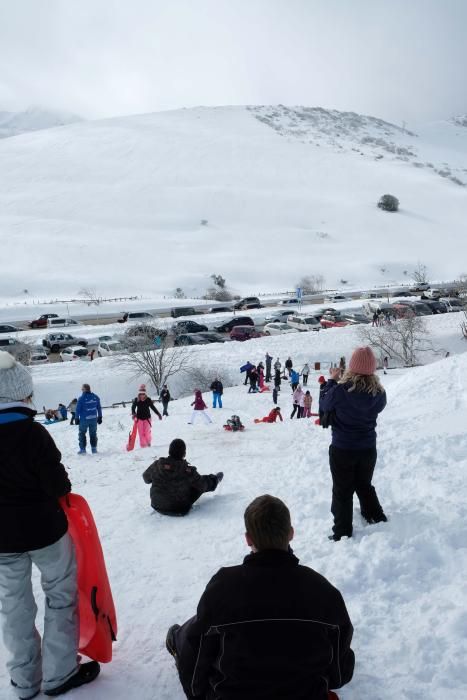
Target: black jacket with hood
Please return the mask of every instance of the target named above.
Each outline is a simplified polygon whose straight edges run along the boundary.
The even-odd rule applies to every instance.
[[[218,479],[216,475],[200,475],[195,467],[191,465],[185,460],[175,459],[169,456],[155,461],[143,474],[144,483],[151,484],[151,505],[157,511],[164,514],[177,515],[186,515],[202,493],[215,490],[218,484]]]

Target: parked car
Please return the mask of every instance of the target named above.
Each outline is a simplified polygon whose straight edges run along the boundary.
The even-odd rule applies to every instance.
[[[341,315],[341,311],[332,307],[324,307],[313,313],[312,315],[319,320],[323,317],[322,316],[326,314]]]
[[[123,352],[125,349],[124,345],[120,342],[116,340],[109,340],[100,342],[97,348],[97,353],[99,357],[109,356]]]
[[[160,329],[156,327],[151,324],[140,324],[138,325],[132,326],[127,329],[124,335],[128,338],[144,337],[149,338],[152,342],[157,335],[163,339],[166,338],[168,333],[166,329]]]
[[[291,327],[288,323],[280,322],[273,322],[265,325],[263,331],[265,335],[280,335],[290,333],[295,333],[300,332],[295,328]]]
[[[262,333],[256,330],[256,328],[248,325],[246,326],[236,326],[231,330],[230,335],[231,340],[240,341],[245,341],[253,338],[257,338],[262,337]]]
[[[412,297],[412,293],[408,290],[404,289],[402,290],[394,290],[391,292],[391,296],[394,297]]]
[[[245,309],[264,308],[260,302],[259,298],[255,297],[247,297],[237,301],[234,305],[234,309],[239,310]]]
[[[120,323],[131,322],[135,321],[138,322],[145,322],[147,323],[154,319],[154,315],[149,312],[124,312],[121,320],[119,320]]]
[[[437,300],[434,300],[424,299],[424,304],[429,306],[432,310],[433,315],[434,314],[442,314],[447,313],[447,308],[445,304],[441,301]]]
[[[99,343],[104,342],[106,342],[115,340],[117,339],[113,336],[109,335],[101,335],[103,336],[99,336],[98,339]]]
[[[444,292],[440,289],[439,289],[432,288],[428,290],[423,292],[421,296],[421,299],[431,299],[436,300],[442,297]]]
[[[19,362],[23,364],[28,364],[31,356],[31,348],[27,344],[23,343],[15,338],[0,336],[0,351],[7,351]]]
[[[193,333],[195,334],[185,333],[177,335],[174,341],[174,346],[179,347],[179,346],[200,345],[207,344],[211,341],[206,340],[206,338],[202,338],[202,334]]]
[[[347,321],[351,324],[368,324],[370,321],[366,315],[362,313],[351,313],[349,314],[343,313],[342,316],[337,317]]]
[[[54,318],[58,318],[58,315],[54,313],[44,314],[39,317],[28,324],[31,329],[42,328],[47,327],[48,320]]]
[[[232,305],[219,305],[221,306],[212,307],[209,309],[209,313],[230,313],[234,310]]]
[[[63,362],[69,361],[82,360],[87,359],[89,352],[87,348],[78,345],[76,346],[71,346],[66,348],[60,352],[60,357]]]
[[[287,325],[299,331],[320,331],[320,324],[316,316],[312,315],[304,315],[294,314],[289,316],[287,320]]]
[[[285,322],[289,316],[294,314],[293,308],[284,310],[276,311],[265,317],[265,323]]]
[[[22,330],[13,325],[7,324],[2,324],[4,325],[0,325],[0,334],[6,333],[10,334],[19,332]]]
[[[238,316],[240,317],[235,317],[221,324],[214,329],[218,332],[223,333],[229,332],[236,326],[254,326],[254,322],[251,317],[244,316],[246,317]]]
[[[414,309],[408,304],[401,302],[392,305],[388,313],[395,314],[397,318],[412,318],[416,315]]]
[[[49,362],[49,358],[44,349],[43,351],[39,352],[32,352],[29,364],[33,366],[39,365],[46,364]]]
[[[327,303],[335,303],[340,302],[347,301],[351,298],[350,297],[339,294],[334,294],[336,295],[330,295],[325,297],[324,300]]]
[[[73,326],[79,325],[79,322],[70,318],[66,318],[59,317],[55,318],[49,318],[47,321],[47,328],[55,328]]]
[[[50,349],[52,353],[56,353],[65,348],[77,346],[87,347],[88,343],[86,339],[80,337],[76,337],[70,334],[64,333],[48,333],[43,341],[43,346]]]
[[[30,346],[31,352],[34,353],[44,353],[48,355],[50,353],[50,349],[46,347],[44,347],[41,342],[41,344],[37,343],[38,344],[32,345]]]
[[[180,321],[175,324],[172,329],[174,334],[177,335],[181,333],[193,333],[206,332],[209,330],[207,326],[197,323],[198,322],[187,320],[189,321]]]
[[[172,318],[176,318],[178,317],[196,315],[197,311],[194,307],[176,307],[172,308],[171,313]]]
[[[440,301],[445,305],[448,312],[457,312],[461,311],[465,309],[465,305],[460,299],[456,298],[446,297],[448,298],[441,298]]]
[[[300,300],[296,298],[290,298],[292,299],[287,299],[281,300],[280,304],[283,305],[298,305]]]
[[[399,303],[400,305],[404,305],[412,309],[415,315],[419,316],[432,315],[433,311],[429,305],[417,300],[413,301],[408,301],[402,300]]]
[[[344,318],[341,317],[334,314],[324,314],[320,321],[321,328],[344,327],[350,325],[350,322]]]
[[[430,289],[430,284],[428,283],[416,283],[415,285],[410,288],[409,289],[410,292],[424,292]]]
[[[209,331],[196,334],[209,343],[225,343],[231,339],[218,333],[213,331]]]

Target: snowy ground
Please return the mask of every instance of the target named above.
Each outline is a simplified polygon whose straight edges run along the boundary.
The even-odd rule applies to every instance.
[[[261,493],[273,493],[289,504],[296,529],[295,551],[302,561],[323,573],[342,591],[355,627],[356,672],[353,682],[339,694],[343,700],[436,700],[466,696],[467,616],[466,608],[467,536],[467,437],[465,429],[467,378],[467,354],[460,354],[412,370],[394,369],[383,379],[388,391],[388,407],[379,421],[379,460],[374,481],[390,522],[371,527],[365,526],[356,510],[354,539],[330,544],[330,482],[327,455],[330,434],[308,420],[290,421],[291,397],[285,385],[279,401],[287,420],[279,425],[254,425],[253,419],[264,415],[271,409],[271,395],[247,395],[244,385],[225,390],[224,410],[211,411],[215,424],[187,426],[191,399],[180,399],[171,405],[170,418],[155,422],[153,448],[127,454],[124,448],[130,424],[129,408],[107,409],[99,433],[99,456],[78,458],[76,428],[59,424],[49,427],[62,452],[76,492],[83,494],[91,503],[100,530],[119,615],[119,636],[112,665],[105,667],[98,682],[82,693],[90,700],[174,700],[182,697],[173,662],[163,647],[167,626],[190,617],[208,580],[220,566],[238,563],[247,552],[243,539],[242,513],[248,502]],[[170,441],[177,436],[187,440],[189,460],[203,472],[225,471],[225,478],[217,493],[206,495],[186,519],[169,519],[151,512],[148,489],[140,475],[155,457],[166,454]],[[259,360],[268,348],[272,354],[292,354],[297,365],[306,359],[336,359],[356,345],[355,328],[229,344],[206,352],[205,361],[213,367],[218,361],[233,368],[227,378],[238,383],[238,365],[246,359]],[[72,395],[86,377],[106,400],[133,396],[135,386],[105,359],[87,365],[35,368],[38,398],[55,402]],[[447,345],[452,353],[464,350],[454,314],[431,319],[437,345]],[[223,432],[221,425],[233,412],[239,414],[248,428],[241,436]],[[0,651],[0,687],[7,688],[3,647]],[[312,373],[309,384],[316,406],[319,372]]]

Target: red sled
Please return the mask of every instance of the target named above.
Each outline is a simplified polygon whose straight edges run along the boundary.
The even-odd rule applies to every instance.
[[[126,448],[127,451],[131,451],[134,449],[136,441],[138,428],[137,427],[137,420],[135,420],[134,423],[133,427],[129,434],[129,437],[128,442]]]
[[[266,385],[265,385],[261,388],[260,389],[260,393],[268,392],[270,391],[270,387]]]
[[[79,616],[80,622],[79,651],[91,659],[104,663],[112,661],[112,643],[116,641],[117,629],[116,613],[102,549],[98,533],[92,513],[87,502],[82,496],[71,493],[59,500],[68,520],[69,533],[73,541],[76,553],[79,597]]]
[[[237,430],[233,430],[231,426],[227,425],[225,425],[223,426],[224,430],[225,430],[229,432],[242,432],[245,430],[245,426],[242,425],[241,427],[236,429]]]

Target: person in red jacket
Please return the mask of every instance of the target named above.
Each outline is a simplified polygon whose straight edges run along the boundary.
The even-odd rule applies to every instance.
[[[275,423],[278,418],[279,418],[282,423],[283,419],[283,418],[281,414],[281,410],[280,407],[274,407],[267,416],[261,419],[255,419],[254,423]]]
[[[208,413],[206,413],[207,406],[204,401],[200,390],[195,390],[195,399],[190,405],[194,407],[191,418],[188,424],[193,424],[195,419],[200,414],[208,424],[212,423],[212,419],[210,417]]]

